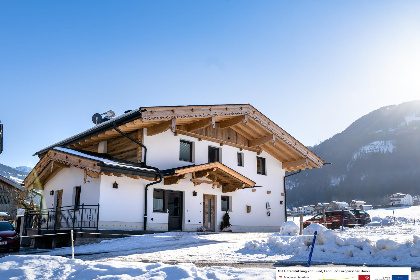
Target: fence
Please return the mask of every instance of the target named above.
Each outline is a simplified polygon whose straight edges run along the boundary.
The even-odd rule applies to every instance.
[[[24,222],[24,236],[28,232],[26,231],[31,229],[46,230],[69,230],[98,229],[99,211],[99,204],[95,205],[85,205],[83,204],[79,207],[71,206],[67,206],[37,210],[28,211],[25,215]]]

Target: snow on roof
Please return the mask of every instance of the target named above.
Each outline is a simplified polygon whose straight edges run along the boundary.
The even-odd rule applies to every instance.
[[[23,188],[22,185],[6,177],[0,175],[0,181],[2,181],[10,185],[19,189],[22,189]]]
[[[60,147],[56,147],[52,149],[55,150],[66,153],[85,158],[100,162],[110,167],[122,168],[127,169],[133,169],[141,171],[146,171],[156,173],[156,170],[154,169],[141,166],[139,164],[122,161],[115,159],[112,160],[101,157],[95,156],[76,150],[68,148]]]

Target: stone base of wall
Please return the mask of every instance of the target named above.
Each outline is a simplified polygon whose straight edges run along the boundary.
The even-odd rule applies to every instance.
[[[124,230],[128,231],[132,230],[136,231],[143,230],[143,223],[133,222],[110,221],[99,221],[98,225],[98,229],[103,230]]]

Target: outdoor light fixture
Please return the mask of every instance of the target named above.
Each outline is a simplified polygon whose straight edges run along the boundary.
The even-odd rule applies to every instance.
[[[117,189],[118,187],[118,183],[115,181],[113,184],[113,188]]]
[[[195,191],[193,191],[193,196],[197,196],[197,192]]]
[[[54,190],[51,190],[50,193],[50,195],[54,195]]]

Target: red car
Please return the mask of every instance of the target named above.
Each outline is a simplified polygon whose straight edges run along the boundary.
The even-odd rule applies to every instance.
[[[325,211],[326,219],[326,224],[327,228],[336,229],[340,228],[343,224],[344,222],[344,226],[349,227],[354,227],[358,223],[356,218],[350,211],[346,210],[339,210],[335,211]],[[305,228],[311,224],[312,223],[324,224],[323,215],[324,214],[320,213],[309,219],[304,222],[303,227]]]
[[[18,252],[20,249],[20,237],[19,235],[13,227],[8,221],[0,221],[0,249],[4,250],[8,250],[12,249],[13,251]]]

